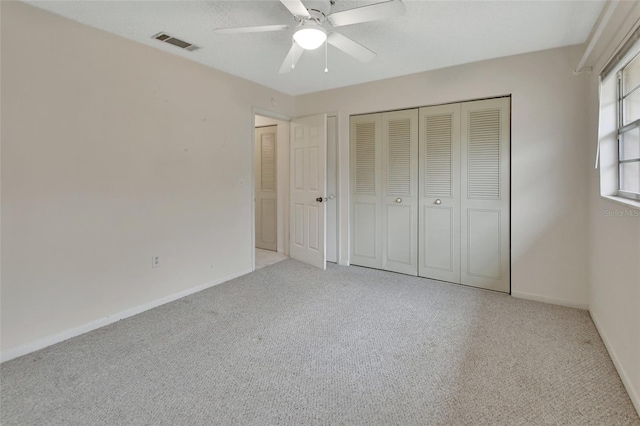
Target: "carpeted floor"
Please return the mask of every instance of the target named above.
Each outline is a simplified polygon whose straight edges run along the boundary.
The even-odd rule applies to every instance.
[[[364,268],[331,266],[324,272],[289,259],[240,278],[1,365],[1,421],[3,425],[273,425],[355,424],[366,425],[504,425],[545,424],[568,425],[640,425],[640,421],[586,311],[520,300],[505,295]]]

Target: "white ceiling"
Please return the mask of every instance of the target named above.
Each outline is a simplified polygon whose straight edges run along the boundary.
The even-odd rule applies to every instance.
[[[324,48],[304,53],[294,71],[279,75],[279,69],[291,45],[292,30],[276,32],[229,35],[212,34],[215,28],[277,24],[296,24],[292,16],[278,0],[248,1],[244,0],[208,1],[117,1],[113,0],[35,1],[27,0],[28,3],[83,23],[196,61],[206,65],[292,95],[297,95],[493,58],[581,43],[586,40],[604,4],[605,0],[575,1],[449,1],[405,0],[407,15],[393,19],[340,27],[336,30],[379,54],[373,62],[363,64],[329,45],[329,73],[324,73]],[[199,51],[188,52],[150,38],[162,31],[202,47]],[[380,0],[336,0],[332,12],[375,3]]]

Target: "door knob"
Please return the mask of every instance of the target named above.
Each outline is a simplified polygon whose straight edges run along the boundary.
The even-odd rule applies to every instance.
[[[318,197],[314,200],[317,202],[323,202],[323,198],[322,197]]]
[[[436,205],[440,205],[441,204],[441,200],[440,199],[436,199],[435,202]]]
[[[402,198],[398,198],[394,201],[397,203],[402,203]]]
[[[335,199],[336,198],[335,195],[332,194],[327,197],[330,199]]]

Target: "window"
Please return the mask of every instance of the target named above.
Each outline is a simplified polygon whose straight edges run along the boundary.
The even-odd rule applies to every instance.
[[[598,141],[596,168],[600,170],[600,192],[601,196],[640,210],[640,25],[630,33],[630,34],[600,73]]]
[[[636,54],[636,56],[618,71],[618,115],[617,119],[618,149],[618,196],[640,200],[640,54]]]

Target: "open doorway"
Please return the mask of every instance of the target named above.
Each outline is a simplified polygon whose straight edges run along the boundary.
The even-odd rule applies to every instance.
[[[254,229],[252,246],[254,270],[276,263],[289,257],[290,233],[290,148],[291,121],[287,117],[264,110],[253,109],[254,138],[253,143],[253,216],[252,225]],[[339,203],[338,184],[338,121],[335,113],[327,116],[327,161],[325,198],[326,212],[326,245],[326,261],[336,263],[339,257],[338,242],[339,227],[338,218]]]
[[[289,122],[255,114],[254,169],[254,230],[255,270],[278,262],[288,257],[288,224],[289,174]]]

